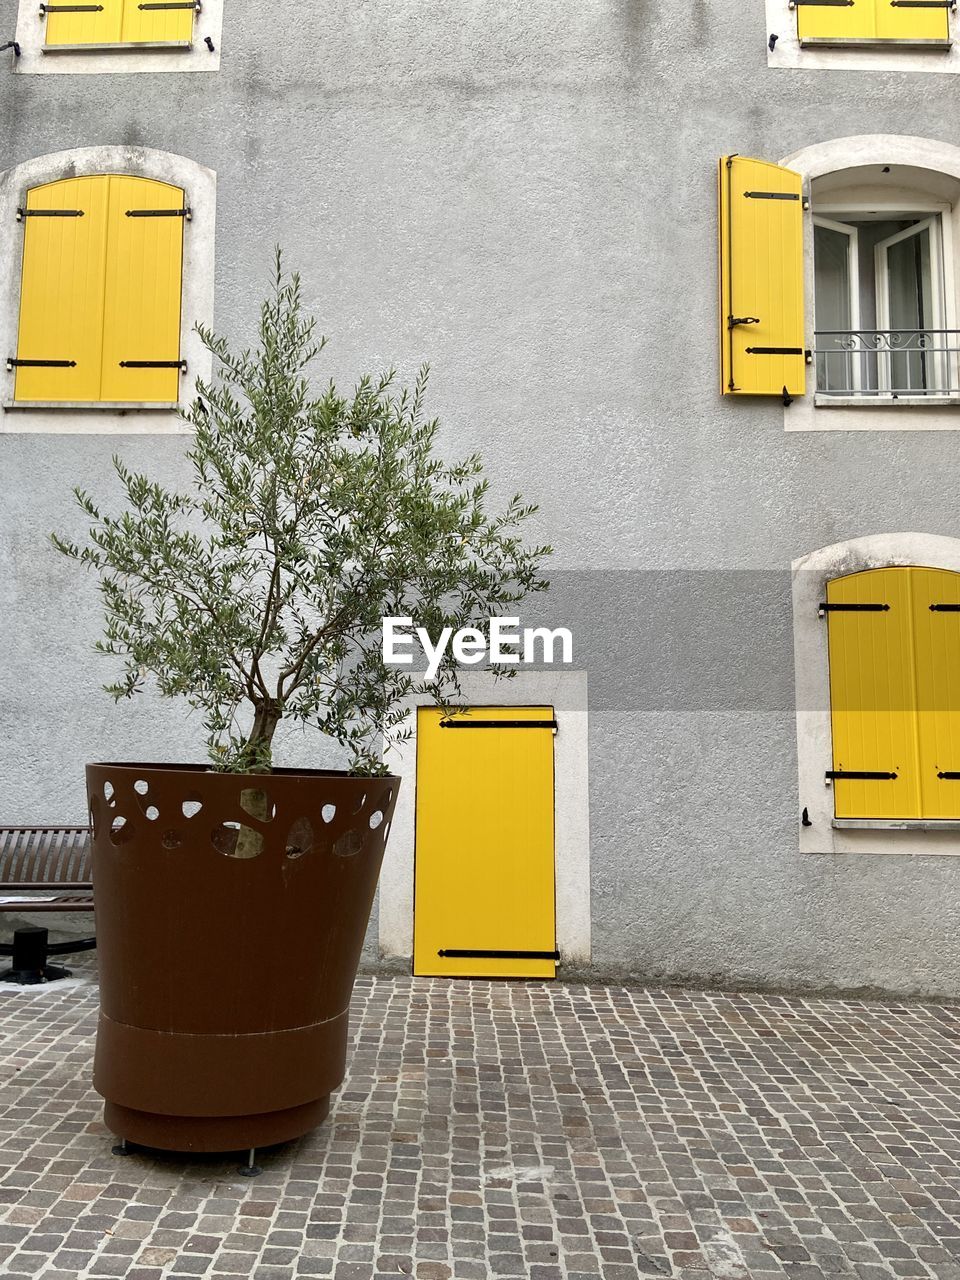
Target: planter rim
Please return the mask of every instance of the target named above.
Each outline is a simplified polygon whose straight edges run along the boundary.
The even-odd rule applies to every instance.
[[[158,771],[200,774],[218,778],[249,779],[262,781],[270,777],[291,777],[352,780],[358,782],[378,780],[402,781],[396,774],[358,774],[343,770],[277,767],[265,772],[248,772],[244,773],[214,769],[211,765],[187,763],[118,761],[92,761],[87,763],[86,768],[108,768],[135,772]]]

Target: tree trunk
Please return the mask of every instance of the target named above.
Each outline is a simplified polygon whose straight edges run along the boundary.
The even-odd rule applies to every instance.
[[[281,718],[281,708],[275,701],[256,704],[254,719],[247,745],[247,754],[250,761],[248,771],[252,773],[270,773],[272,760],[272,739]],[[270,819],[269,800],[265,791],[258,788],[248,788],[241,791],[240,801],[242,809],[251,816],[264,822]],[[240,825],[234,856],[238,858],[253,858],[263,850],[263,836],[258,830],[246,825]]]

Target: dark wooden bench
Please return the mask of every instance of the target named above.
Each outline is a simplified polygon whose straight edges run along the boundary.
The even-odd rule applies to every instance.
[[[64,825],[36,827],[0,827],[0,913],[92,912],[94,903],[90,866],[90,828]],[[96,938],[83,938],[50,945],[46,928],[27,926],[14,931],[13,943],[0,944],[0,955],[12,956],[12,966],[0,974],[0,979],[21,984],[41,983],[70,975],[69,969],[47,963],[49,956],[94,949]]]

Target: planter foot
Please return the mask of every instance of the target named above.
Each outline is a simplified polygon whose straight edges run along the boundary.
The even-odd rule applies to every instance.
[[[256,1149],[251,1147],[248,1157],[248,1162],[245,1166],[241,1166],[238,1170],[239,1176],[252,1177],[256,1177],[263,1173],[262,1167],[255,1163],[255,1157]]]
[[[112,1154],[123,1157],[132,1153],[125,1137],[118,1144],[114,1145],[111,1149]]]

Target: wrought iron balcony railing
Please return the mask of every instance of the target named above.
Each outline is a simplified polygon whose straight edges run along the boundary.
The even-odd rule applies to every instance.
[[[839,331],[816,330],[814,355],[818,390],[821,394],[863,398],[939,397],[960,395],[960,329],[915,328],[905,329]]]

